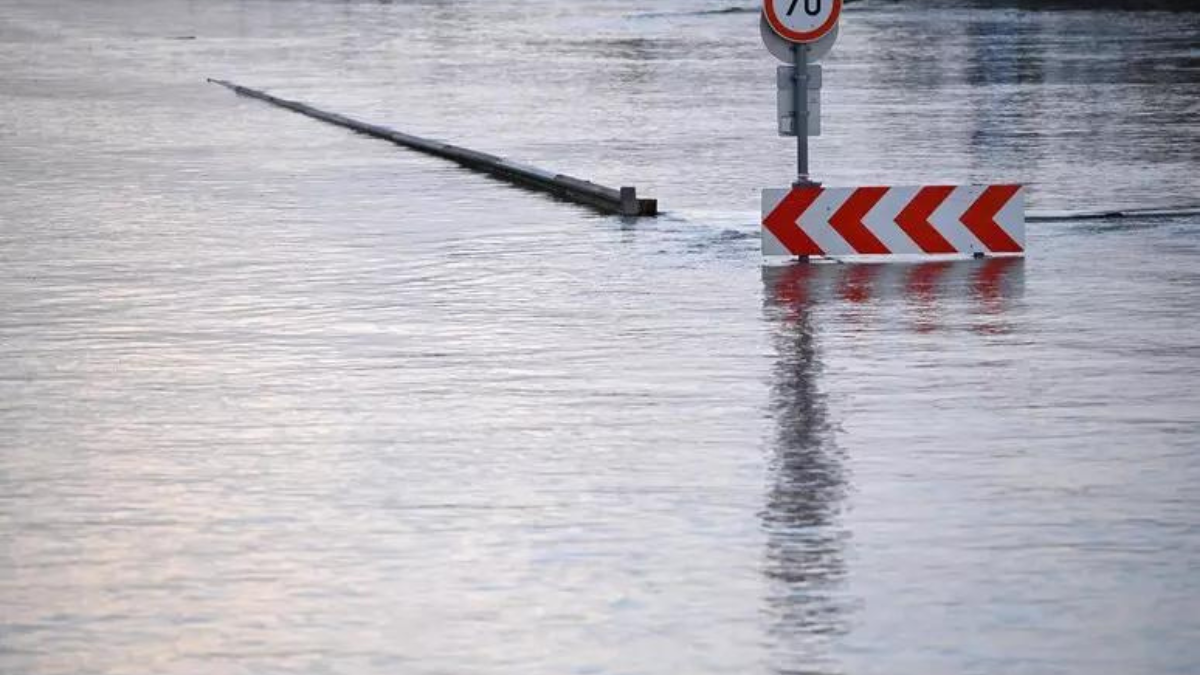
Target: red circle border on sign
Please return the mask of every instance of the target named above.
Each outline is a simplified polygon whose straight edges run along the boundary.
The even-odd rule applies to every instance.
[[[791,30],[782,24],[775,12],[773,0],[764,0],[764,11],[767,19],[773,30],[782,37],[790,41],[803,43],[814,42],[828,33],[838,21],[844,0],[833,0],[834,4],[832,12],[826,22],[812,31],[806,32],[799,32]]]

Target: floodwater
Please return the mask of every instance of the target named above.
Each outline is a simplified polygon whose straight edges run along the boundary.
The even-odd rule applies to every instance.
[[[251,673],[580,674],[1197,674],[1200,658],[1200,215],[1031,223],[1028,259],[898,266],[820,265],[763,270],[758,251],[758,189],[790,183],[795,150],[774,132],[774,62],[761,46],[752,2],[731,8],[728,0],[486,0],[386,2],[315,0],[0,0],[0,671],[6,675]],[[868,1],[847,5],[838,46],[825,62],[824,135],[813,142],[813,175],[830,185],[1024,181],[1038,211],[1196,207],[1200,192],[1200,13],[1034,10]],[[443,162],[234,95],[203,81],[217,76],[377,123],[474,147],[660,198],[665,217],[628,223],[510,187]]]

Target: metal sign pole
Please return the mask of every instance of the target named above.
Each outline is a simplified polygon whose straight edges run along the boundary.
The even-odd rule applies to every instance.
[[[808,44],[797,43],[792,46],[794,59],[795,73],[795,129],[797,140],[797,152],[798,176],[793,186],[805,186],[813,184],[809,177],[808,138],[808,119],[809,115],[808,102]]]
[[[762,250],[765,257],[807,257],[945,255],[1025,255],[1025,217],[1023,188],[1019,185],[932,186],[824,188],[810,177],[808,135],[820,136],[822,72],[819,61],[830,52],[836,37],[843,0],[763,0],[760,32],[767,50],[786,65],[776,67],[776,119],[779,136],[797,136],[797,169],[795,182],[788,188],[762,190]]]

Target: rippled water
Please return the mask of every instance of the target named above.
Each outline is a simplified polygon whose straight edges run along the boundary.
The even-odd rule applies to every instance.
[[[758,189],[791,181],[793,149],[774,134],[774,63],[758,42],[757,15],[711,0],[333,2],[313,0],[0,0],[0,672],[33,675],[80,673],[1172,673],[1200,673],[1200,340],[1200,219],[1194,216],[1032,224],[1029,259],[906,266],[823,265],[762,270],[758,253]],[[831,185],[1018,180],[1029,184],[1034,210],[1193,206],[1200,202],[1200,14],[971,7],[866,1],[848,6],[838,47],[825,63],[824,133],[813,145],[813,174]],[[657,221],[622,222],[523,192],[444,163],[232,95],[203,81],[218,76],[358,117],[614,184],[636,184],[669,212]]]

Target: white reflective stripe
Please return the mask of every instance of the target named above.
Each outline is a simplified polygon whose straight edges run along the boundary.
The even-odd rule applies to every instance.
[[[924,252],[896,222],[896,218],[912,200],[920,189],[916,187],[893,187],[885,195],[863,219],[864,225],[894,254],[918,254]]]
[[[764,219],[774,211],[786,196],[790,193],[790,189],[766,189],[762,191],[762,211]]]
[[[762,208],[763,220],[772,213],[789,193],[791,189],[764,189],[762,193]],[[764,226],[762,232],[762,252],[764,256],[789,256],[793,254]]]
[[[1025,190],[1022,186],[996,215],[994,220],[1006,233],[1024,249],[1026,248],[1025,233],[1024,205],[1025,199]]]
[[[829,222],[831,216],[842,206],[854,189],[833,188],[824,190],[821,194],[800,217],[801,229],[828,255],[851,255],[856,253],[844,239],[832,227]]]
[[[789,256],[794,255],[767,229],[763,227],[762,234],[762,254],[765,256]]]
[[[979,186],[962,186],[955,188],[949,197],[934,211],[929,220],[936,230],[962,254],[972,254],[976,252],[986,252],[986,248],[961,222],[962,216],[986,189]]]

